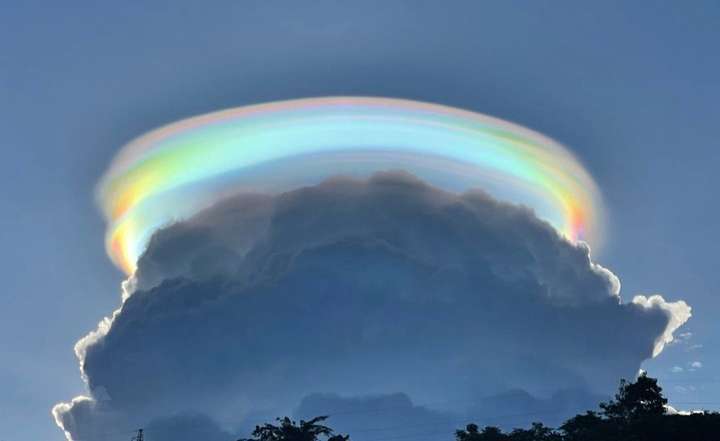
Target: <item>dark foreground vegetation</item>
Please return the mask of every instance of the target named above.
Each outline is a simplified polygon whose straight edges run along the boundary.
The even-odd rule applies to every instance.
[[[720,413],[703,411],[689,414],[668,413],[667,401],[662,394],[662,390],[655,379],[643,374],[634,382],[622,381],[618,392],[613,400],[599,404],[599,411],[590,411],[573,417],[557,428],[550,428],[539,422],[535,423],[529,429],[517,429],[507,432],[492,426],[481,428],[475,424],[469,424],[462,430],[456,430],[455,441],[720,441]],[[321,416],[298,424],[288,418],[278,418],[278,425],[268,424],[256,427],[251,438],[238,441],[316,441],[322,437],[330,441],[349,441],[349,435],[335,435],[332,429],[322,424],[328,417]]]

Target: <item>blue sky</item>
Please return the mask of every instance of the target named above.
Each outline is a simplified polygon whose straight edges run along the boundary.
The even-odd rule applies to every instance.
[[[0,320],[0,432],[2,439],[62,439],[48,413],[54,403],[83,390],[71,346],[117,305],[122,274],[111,265],[103,250],[103,223],[93,202],[93,186],[118,148],[133,136],[176,119],[221,108],[269,100],[324,95],[378,95],[418,99],[468,108],[521,123],[561,141],[575,151],[596,179],[605,198],[609,221],[607,247],[597,260],[621,277],[625,298],[642,293],[660,293],[671,299],[685,299],[695,314],[683,331],[693,332],[687,342],[669,347],[659,358],[645,364],[651,375],[661,377],[672,402],[681,407],[720,408],[720,389],[716,286],[720,286],[715,245],[718,241],[716,191],[720,186],[717,126],[720,97],[720,58],[716,57],[720,8],[715,2],[604,2],[591,5],[574,2],[365,2],[350,5],[327,1],[299,4],[295,2],[163,2],[103,5],[77,1],[73,6],[29,1],[7,4],[0,19],[0,122],[4,159],[0,164],[2,223],[0,238],[7,251],[0,256],[4,289]]]

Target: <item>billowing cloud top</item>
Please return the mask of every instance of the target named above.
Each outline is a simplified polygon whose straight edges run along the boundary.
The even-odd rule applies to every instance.
[[[618,278],[590,260],[588,246],[570,242],[528,208],[500,202],[477,190],[458,194],[433,187],[404,172],[379,173],[368,179],[337,178],[281,194],[243,194],[220,201],[210,208],[154,234],[129,283],[123,306],[76,346],[90,396],[57,405],[53,413],[70,438],[92,440],[109,431],[141,427],[154,428],[153,440],[185,439],[172,428],[188,426],[182,421],[200,421],[214,440],[246,431],[254,421],[292,412],[299,404],[306,411],[319,408],[318,394],[393,396],[397,391],[417,403],[446,402],[432,411],[483,417],[466,412],[489,408],[476,402],[484,397],[522,389],[524,402],[539,406],[566,390],[581,390],[588,394],[609,394],[620,378],[634,375],[643,360],[657,354],[691,313],[684,301],[669,303],[658,295],[622,302]],[[408,414],[426,416],[427,411],[409,406]],[[567,407],[568,414],[582,409]]]
[[[145,135],[130,143],[119,153],[99,185],[98,198],[109,224],[106,240],[108,252],[115,263],[131,275],[151,235],[159,228],[180,219],[185,219],[230,193],[259,191],[275,193],[317,183],[333,175],[346,175],[365,178],[378,170],[403,169],[438,187],[453,191],[463,191],[475,187],[482,188],[500,199],[528,205],[571,240],[583,239],[597,249],[600,245],[602,214],[599,194],[591,177],[569,151],[545,136],[514,124],[484,115],[449,107],[413,101],[382,98],[337,97],[295,100],[230,109],[180,121]]]

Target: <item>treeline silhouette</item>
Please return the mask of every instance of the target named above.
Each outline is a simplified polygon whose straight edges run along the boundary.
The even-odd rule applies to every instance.
[[[686,414],[674,412],[667,407],[667,402],[657,381],[643,373],[633,382],[621,381],[619,389],[614,398],[608,402],[599,404],[599,410],[576,415],[557,428],[549,427],[540,422],[533,423],[528,429],[518,428],[508,432],[493,426],[486,426],[481,429],[477,424],[468,424],[464,429],[455,431],[455,441],[720,441],[720,412],[699,411]],[[301,420],[299,424],[287,417],[277,419],[278,424],[266,424],[255,428],[251,438],[241,439],[237,441],[318,441],[321,437],[331,441],[348,441],[351,435],[338,435],[329,427],[322,424],[329,416],[320,416],[307,421]]]

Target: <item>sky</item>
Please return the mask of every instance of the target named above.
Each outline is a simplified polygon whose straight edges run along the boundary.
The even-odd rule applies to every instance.
[[[103,243],[104,223],[92,196],[96,183],[120,146],[141,133],[177,119],[224,108],[279,99],[334,95],[369,95],[416,99],[461,107],[504,118],[542,132],[568,146],[591,173],[603,194],[608,216],[607,241],[602,253],[593,258],[621,278],[624,296],[659,293],[670,299],[684,299],[693,309],[693,317],[682,329],[684,336],[642,367],[661,379],[672,405],[681,408],[720,408],[719,364],[716,287],[720,283],[713,244],[718,242],[714,189],[720,184],[716,171],[720,158],[715,131],[720,90],[720,60],[715,55],[720,7],[710,2],[679,3],[605,2],[598,4],[519,2],[365,2],[351,5],[323,1],[302,5],[286,2],[219,2],[210,7],[199,2],[147,2],[135,5],[20,3],[9,5],[0,18],[0,122],[4,159],[0,165],[3,228],[0,237],[7,250],[0,258],[4,285],[0,326],[0,439],[63,439],[50,416],[50,407],[84,390],[72,346],[119,303],[121,274],[106,256]]]

